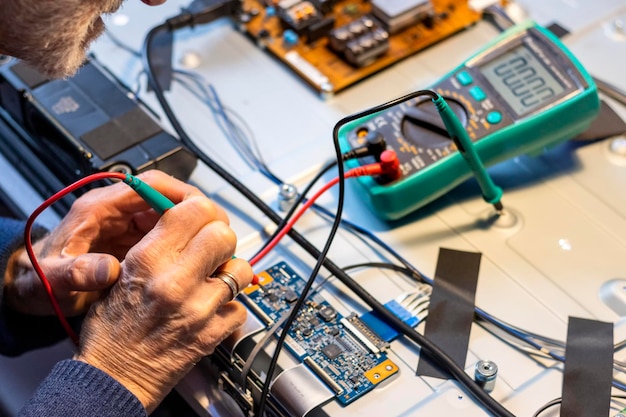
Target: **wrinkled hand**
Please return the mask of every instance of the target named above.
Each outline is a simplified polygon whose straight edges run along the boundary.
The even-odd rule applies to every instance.
[[[246,314],[243,306],[236,302],[230,302],[232,294],[228,285],[218,279],[210,279],[217,269],[230,272],[236,278],[240,289],[248,285],[253,275],[249,264],[245,260],[231,259],[235,249],[236,238],[222,209],[197,192],[191,192],[162,216],[154,228],[129,250],[122,264],[119,279],[106,296],[93,305],[84,322],[80,337],[80,347],[74,358],[88,363],[108,373],[136,395],[150,413],[154,408],[192,366],[204,356],[210,354],[221,341],[244,323]],[[171,194],[163,193],[175,201]]]
[[[102,292],[116,281],[120,272],[120,262],[131,247],[139,241],[156,223],[159,217],[131,188],[121,182],[111,186],[92,190],[76,200],[68,214],[53,231],[34,245],[35,254],[54,291],[64,313],[69,316],[83,314]],[[15,310],[33,315],[51,315],[53,311],[42,285],[23,249],[11,256],[5,276],[5,291],[7,303]],[[197,192],[195,188],[158,171],[151,171],[140,176],[143,180],[179,201],[188,193]]]

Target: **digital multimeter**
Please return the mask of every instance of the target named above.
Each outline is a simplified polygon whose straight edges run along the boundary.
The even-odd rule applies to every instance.
[[[431,87],[436,92],[443,97],[465,128],[482,162],[488,166],[521,154],[536,154],[585,130],[599,111],[600,105],[595,83],[579,62],[551,32],[533,22],[525,22],[506,31]],[[392,220],[403,217],[437,198],[473,175],[448,133],[435,106],[429,98],[416,98],[401,103],[371,116],[353,121],[341,127],[339,137],[342,148],[346,150],[362,145],[369,135],[382,135],[389,148],[397,152],[401,165],[401,178],[390,183],[371,177],[358,177],[375,212],[383,219]],[[347,161],[349,168],[371,162],[371,158]]]

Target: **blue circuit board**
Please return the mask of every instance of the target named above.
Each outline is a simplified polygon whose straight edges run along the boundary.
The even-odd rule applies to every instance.
[[[354,314],[344,317],[317,293],[310,293],[297,318],[289,330],[285,343],[290,352],[302,362],[336,394],[336,398],[344,405],[349,404],[398,372],[398,367],[383,353],[389,346]],[[306,282],[284,262],[280,262],[259,274],[259,285],[248,287],[242,294],[241,300],[269,327],[289,311],[301,293]]]

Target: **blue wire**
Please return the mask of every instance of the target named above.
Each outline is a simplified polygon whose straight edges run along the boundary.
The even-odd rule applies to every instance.
[[[201,95],[196,92],[180,79],[176,79],[179,82],[207,106],[213,114],[220,128],[226,137],[230,139],[234,146],[239,152],[244,160],[252,167],[258,170],[270,180],[278,185],[282,182],[271,172],[265,163],[261,158],[259,149],[255,145],[254,140],[249,139],[247,135],[242,128],[237,125],[229,114],[214,86],[210,83],[201,75],[195,72],[176,69],[175,72],[185,76],[195,83],[196,87],[200,90]],[[254,151],[246,146],[253,146]],[[241,117],[237,116],[240,122],[242,121]],[[255,155],[255,150],[260,156]],[[243,144],[244,141],[248,143],[247,145]],[[248,145],[251,141],[253,145]]]

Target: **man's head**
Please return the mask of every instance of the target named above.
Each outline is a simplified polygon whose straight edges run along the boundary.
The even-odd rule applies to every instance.
[[[54,78],[71,76],[76,71],[85,59],[85,54],[91,42],[104,32],[104,25],[100,15],[115,12],[125,0],[0,0],[0,53],[20,58],[36,67],[45,74]],[[141,0],[147,4],[154,5],[162,3],[166,0]]]

